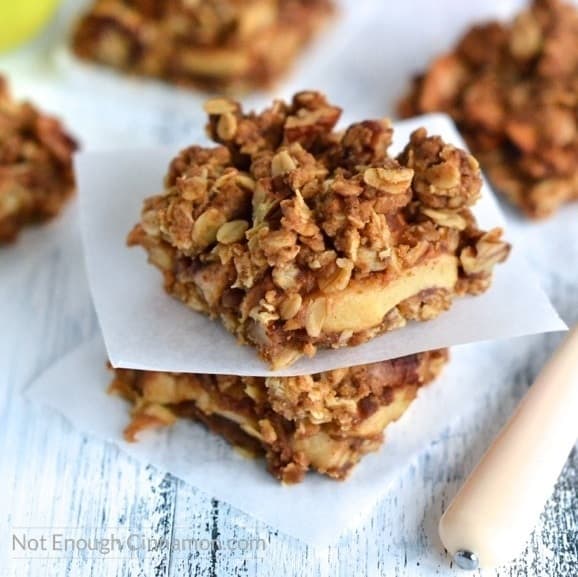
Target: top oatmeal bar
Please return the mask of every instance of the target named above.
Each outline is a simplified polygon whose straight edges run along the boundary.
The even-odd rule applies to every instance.
[[[160,78],[170,83],[220,92],[236,93],[270,87],[288,70],[301,51],[334,14],[333,0],[95,0],[90,9],[79,21],[73,34],[72,45],[76,56],[134,74]]]
[[[400,114],[405,117],[434,111],[445,111],[454,118],[472,150],[496,187],[529,216],[535,218],[549,216],[565,202],[578,199],[578,11],[575,6],[556,0],[535,0],[529,8],[518,15],[511,24],[495,22],[474,26],[460,41],[453,52],[438,57],[424,74],[415,79],[412,90],[400,104]]]
[[[151,262],[163,271],[166,290],[194,309],[219,319],[243,343],[252,344],[273,369],[288,366],[303,354],[312,356],[318,348],[338,348],[362,343],[385,331],[403,326],[407,320],[429,320],[449,308],[455,295],[482,293],[490,285],[493,267],[507,257],[509,250],[500,230],[480,231],[469,207],[478,199],[482,182],[475,158],[419,128],[396,159],[387,155],[393,132],[388,120],[371,120],[353,124],[343,132],[333,130],[342,112],[317,92],[300,92],[288,103],[277,101],[261,113],[244,113],[238,103],[223,98],[207,101],[205,108],[209,115],[208,133],[220,146],[209,148],[193,146],[182,151],[172,162],[167,175],[165,193],[145,200],[140,223],[130,233],[128,243],[145,247]]]

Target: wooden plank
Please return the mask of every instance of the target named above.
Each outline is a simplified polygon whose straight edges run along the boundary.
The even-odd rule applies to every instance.
[[[96,330],[96,322],[86,287],[83,269],[69,265],[78,262],[78,237],[72,243],[69,234],[64,234],[63,242],[31,260],[16,282],[4,284],[1,292],[3,301],[16,309],[15,314],[5,317],[0,336],[0,372],[4,382],[0,390],[2,433],[0,437],[0,510],[6,515],[1,536],[3,555],[9,554],[0,565],[6,573],[22,576],[43,574],[64,575],[106,574],[163,576],[168,574],[169,554],[165,551],[150,554],[93,556],[89,555],[59,554],[57,559],[43,559],[47,554],[9,553],[13,533],[34,536],[61,534],[67,537],[102,538],[113,532],[144,531],[170,539],[177,483],[171,477],[149,467],[139,466],[119,453],[115,447],[76,432],[59,416],[26,401],[18,393],[20,388],[50,363]]]

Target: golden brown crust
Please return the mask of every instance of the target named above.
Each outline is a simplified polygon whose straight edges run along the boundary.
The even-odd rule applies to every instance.
[[[164,373],[117,369],[109,390],[121,395],[133,404],[132,420],[125,430],[125,438],[132,442],[143,429],[173,424],[177,418],[189,418],[200,421],[233,444],[256,453],[265,453],[269,469],[277,478],[288,483],[300,481],[309,468],[342,480],[365,453],[378,449],[383,440],[383,430],[387,425],[401,416],[416,395],[418,388],[436,378],[448,359],[447,350],[439,350],[372,364],[298,377],[244,377]]]
[[[456,294],[479,293],[490,285],[493,266],[506,258],[510,247],[501,240],[501,230],[480,231],[469,208],[478,199],[481,181],[476,159],[420,128],[397,159],[387,156],[392,130],[388,120],[367,121],[351,125],[342,134],[333,131],[341,112],[316,92],[297,93],[290,104],[278,101],[260,114],[245,114],[236,102],[220,98],[207,102],[209,136],[223,145],[215,148],[189,147],[173,160],[166,178],[166,192],[145,201],[140,224],[130,233],[129,244],[141,244],[149,253],[149,260],[163,271],[166,290],[194,309],[219,319],[243,343],[254,344],[261,356],[275,368],[290,364],[302,354],[313,355],[317,347],[336,348],[359,344],[384,331],[403,326],[408,319],[429,320],[448,308]]]
[[[428,70],[415,80],[411,91],[400,104],[400,115],[408,116],[435,111],[445,111],[454,118],[469,144],[496,187],[529,216],[535,218],[549,216],[564,203],[578,198],[578,9],[559,0],[534,0],[533,4],[515,18],[511,24],[495,22],[474,26],[460,41],[453,52],[435,59]]]
[[[28,102],[17,102],[10,96],[6,80],[0,76],[0,244],[13,241],[25,225],[46,220],[56,215],[74,191],[75,184],[72,166],[72,155],[76,148],[76,143],[64,130],[59,121],[52,117],[43,114]]]
[[[193,2],[182,0],[133,0],[129,3],[118,0],[95,0],[91,8],[77,24],[72,41],[75,53],[82,58],[95,61],[134,74],[156,77],[171,83],[219,92],[239,93],[270,86],[290,68],[297,55],[333,14],[334,8],[332,0],[200,0]]]

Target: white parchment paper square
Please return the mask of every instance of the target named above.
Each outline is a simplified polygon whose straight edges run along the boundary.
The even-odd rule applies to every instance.
[[[417,398],[400,420],[386,429],[386,442],[379,451],[365,457],[345,483],[310,473],[300,485],[283,486],[267,473],[263,459],[247,459],[236,452],[223,440],[196,423],[180,420],[173,428],[143,433],[138,443],[128,443],[122,440],[122,431],[129,419],[129,406],[124,400],[104,393],[112,375],[105,367],[106,353],[101,339],[97,338],[74,351],[38,378],[27,391],[27,396],[60,412],[79,430],[113,442],[129,455],[146,464],[151,464],[184,480],[211,496],[228,503],[274,528],[310,544],[322,546],[334,543],[340,535],[362,524],[389,489],[390,485],[418,454],[439,438],[455,417],[465,415],[502,384],[513,349],[494,342],[458,347],[452,351],[452,359],[438,380],[420,390]]]
[[[81,214],[81,221],[90,286],[110,360],[114,366],[150,370],[266,376],[272,373],[251,347],[238,345],[235,339],[219,323],[191,310],[164,292],[159,271],[147,262],[143,249],[126,247],[126,236],[139,218],[143,198],[162,191],[162,180],[170,160],[177,151],[173,149],[136,149],[123,151],[90,151],[76,156]],[[305,374],[399,357],[421,351],[467,343],[565,329],[564,325],[515,247],[507,263],[496,267],[494,283],[488,292],[480,296],[457,299],[451,309],[436,320],[424,323],[410,323],[405,328],[382,335],[363,345],[339,350],[320,351],[313,359],[302,359],[292,366],[274,373],[278,375]],[[393,153],[398,151],[408,142],[410,132],[423,124],[431,134],[439,134],[448,142],[465,146],[451,121],[443,115],[430,115],[395,123]],[[504,222],[490,188],[484,184],[482,198],[473,209],[482,227],[504,226]]]

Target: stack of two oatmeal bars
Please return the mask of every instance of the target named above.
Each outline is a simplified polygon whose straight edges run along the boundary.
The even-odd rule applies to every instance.
[[[470,208],[480,196],[481,176],[475,158],[419,128],[396,159],[388,155],[393,129],[386,119],[355,123],[342,132],[334,130],[342,111],[316,92],[300,92],[288,103],[277,101],[262,113],[245,113],[235,101],[219,98],[206,103],[209,136],[218,144],[214,148],[188,147],[171,162],[163,194],[145,200],[140,222],[129,235],[129,244],[143,246],[151,262],[163,272],[165,290],[195,311],[217,318],[243,344],[251,345],[274,371],[322,349],[355,346],[389,330],[401,328],[410,320],[427,321],[448,310],[456,296],[480,294],[490,286],[494,265],[508,257],[509,248],[500,229],[480,231]],[[447,350],[436,350],[371,364],[294,377],[254,377],[169,373],[116,369],[111,389],[133,402],[132,420],[124,433],[131,441],[142,429],[170,424],[180,417],[201,421],[233,444],[266,457],[270,471],[283,482],[299,482],[309,468],[338,479],[344,479],[361,457],[381,445],[384,427],[401,416],[422,386],[436,377],[448,359]]]

